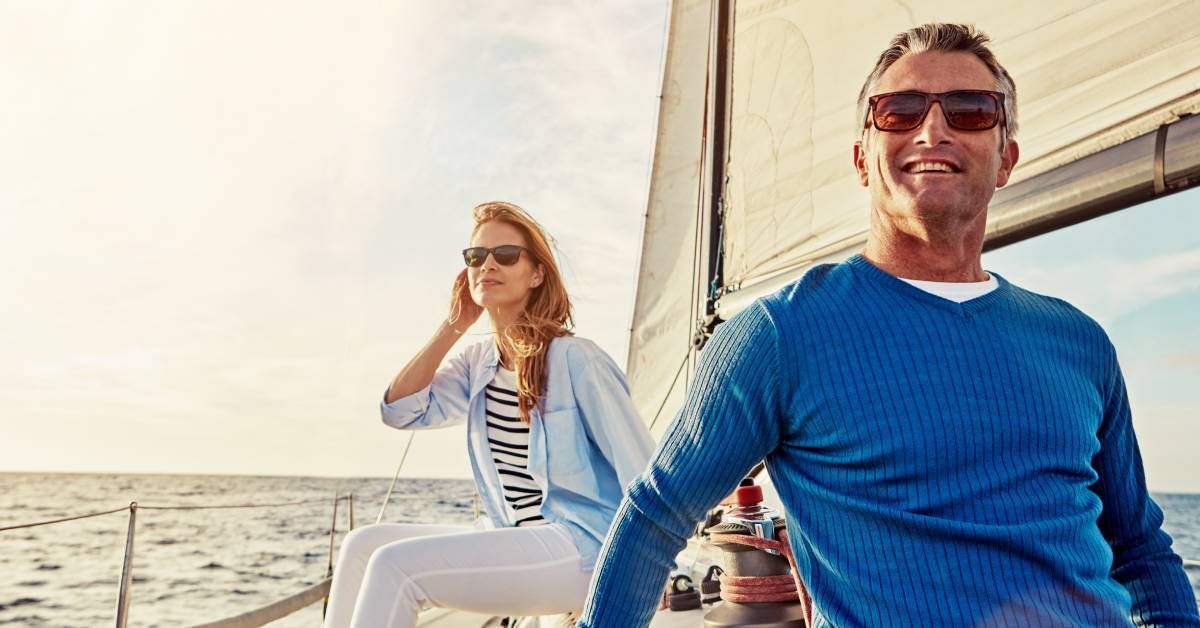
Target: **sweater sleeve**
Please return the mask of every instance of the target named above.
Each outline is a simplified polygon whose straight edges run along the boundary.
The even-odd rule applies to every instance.
[[[697,522],[738,484],[748,470],[778,445],[781,433],[781,402],[777,332],[764,305],[760,301],[719,327],[703,352],[682,409],[671,424],[645,472],[628,487],[600,555],[580,627],[626,628],[649,625],[670,567]]]
[[[1147,492],[1141,455],[1132,425],[1126,387],[1114,354],[1110,369],[1110,387],[1100,434],[1101,448],[1092,462],[1099,478],[1092,489],[1102,501],[1103,507],[1098,523],[1113,552],[1112,577],[1126,588],[1132,598],[1132,619],[1137,626],[1200,626],[1197,605],[1180,557],[1172,549],[1172,538],[1161,528],[1163,513]]]

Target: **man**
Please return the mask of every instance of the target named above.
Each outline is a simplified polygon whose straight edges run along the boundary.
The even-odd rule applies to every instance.
[[[672,561],[697,520],[731,490],[754,463],[764,457],[787,512],[791,549],[813,604],[814,626],[1109,626],[1139,624],[1200,626],[1193,594],[1168,535],[1161,531],[1162,512],[1148,496],[1124,386],[1113,346],[1096,323],[1063,301],[1024,291],[980,267],[988,201],[1018,162],[1015,86],[987,47],[988,37],[965,25],[928,24],[897,35],[859,94],[861,138],[853,147],[854,166],[870,194],[871,230],[864,252],[841,264],[816,267],[799,281],[743,311],[717,330],[704,352],[685,403],[645,473],[629,487],[597,566],[581,628],[646,626]]]

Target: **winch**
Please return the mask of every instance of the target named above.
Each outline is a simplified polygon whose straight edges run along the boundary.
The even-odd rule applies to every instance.
[[[721,603],[704,613],[704,628],[802,628],[806,626],[811,604],[805,591],[796,574],[794,561],[787,541],[786,522],[781,514],[762,504],[763,494],[760,487],[747,480],[735,492],[733,505],[721,518],[720,523],[708,528],[709,540],[722,551],[723,572],[719,578]]]

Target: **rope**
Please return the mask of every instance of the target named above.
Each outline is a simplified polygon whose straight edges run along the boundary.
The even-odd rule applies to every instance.
[[[112,514],[129,510],[129,506],[123,506],[123,507],[107,511],[84,514],[63,518],[4,527],[0,527],[0,532],[19,529],[29,528],[71,521],[88,518]]]
[[[138,505],[139,510],[196,510],[265,508],[282,507],[320,503],[325,503],[327,499],[314,499],[289,502],[258,504],[193,505],[170,505],[156,506]],[[50,520],[0,527],[0,532],[41,526],[112,514],[130,510],[129,505],[110,510],[83,514]],[[420,496],[402,496],[397,499],[416,499]],[[336,498],[340,501],[349,499],[349,494]]]
[[[687,363],[690,353],[690,347],[689,350],[685,355],[674,377],[665,394],[663,399],[650,424],[648,430],[652,430],[659,419],[664,408],[672,392],[679,377]]]
[[[386,508],[392,495],[401,471],[416,433],[415,431],[410,431],[408,440],[406,446],[396,470],[390,486],[379,511],[376,522],[377,524],[381,522],[385,513]]]
[[[739,544],[778,552],[786,557],[791,569],[791,575],[767,576],[734,576],[724,572],[720,577],[722,599],[736,603],[801,601],[807,625],[812,625],[812,600],[800,578],[785,528],[778,532],[778,540],[740,534],[710,534],[710,542]]]
[[[325,503],[328,499],[312,499],[289,502],[274,503],[262,504],[240,504],[218,505],[178,505],[156,506],[147,506],[139,504],[138,508],[145,510],[195,510],[218,509],[239,509],[254,508],[283,507],[316,503]],[[350,496],[345,495],[335,498],[339,501],[347,500]]]
[[[724,271],[723,261],[724,243],[724,238],[723,234],[725,219],[725,210],[722,199],[722,204],[717,240],[718,244],[714,275],[711,279],[708,289],[708,294],[707,299],[710,304],[716,299],[719,291],[722,287],[718,278]]]
[[[297,593],[256,609],[242,613],[238,615],[194,626],[193,628],[245,628],[258,627],[289,615],[316,602],[328,593],[332,581],[328,578]]]

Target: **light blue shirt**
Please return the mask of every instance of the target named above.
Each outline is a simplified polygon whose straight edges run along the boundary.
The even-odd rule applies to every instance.
[[[529,469],[543,492],[542,515],[550,522],[565,525],[581,554],[581,569],[591,570],[626,486],[645,468],[655,444],[632,404],[625,377],[612,359],[591,340],[569,336],[552,339],[547,355],[547,384],[541,407],[531,410]],[[499,527],[511,526],[502,501],[503,492],[487,439],[484,389],[494,378],[499,364],[493,340],[474,344],[439,370],[427,388],[381,406],[384,424],[400,429],[422,429],[467,424],[468,447],[473,473],[486,514]]]

